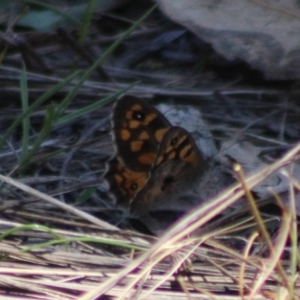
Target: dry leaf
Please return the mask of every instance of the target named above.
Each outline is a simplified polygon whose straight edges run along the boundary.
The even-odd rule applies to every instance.
[[[211,1],[213,0],[179,0],[175,1],[169,0],[157,0],[161,10],[173,20],[188,28],[203,40],[211,44],[215,50],[229,60],[240,59],[248,63],[250,66],[263,72],[266,78],[273,79],[300,79],[300,6],[298,1],[294,0],[261,1],[231,0]]]

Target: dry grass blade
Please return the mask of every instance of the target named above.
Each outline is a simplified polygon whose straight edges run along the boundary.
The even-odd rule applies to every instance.
[[[12,185],[28,193],[37,198],[42,199],[51,203],[63,209],[64,210],[68,211],[99,226],[102,228],[109,230],[114,230],[118,231],[119,229],[118,228],[100,220],[76,208],[69,205],[65,204],[58,200],[45,194],[38,191],[26,185],[16,181],[11,178],[1,175],[0,176],[0,180],[7,183]]]
[[[152,248],[132,262],[129,266],[125,268],[117,275],[103,283],[96,289],[91,291],[81,298],[81,300],[90,300],[104,294],[127,275],[147,261],[151,261],[160,253],[165,251],[170,247],[175,246],[178,241],[188,235],[205,224],[211,219],[239,198],[243,196],[244,192],[240,185],[224,191],[220,197],[211,200],[205,205],[189,215],[171,228],[165,233]],[[300,151],[300,143],[290,151],[281,159],[254,175],[244,180],[249,190],[252,188],[273,172],[290,163]],[[263,276],[253,289],[252,296],[256,295],[260,286],[274,269],[278,262],[284,246],[290,224],[291,216],[284,223],[282,231],[283,234],[277,249],[274,246],[276,256],[271,259],[271,262],[265,271],[266,276]]]

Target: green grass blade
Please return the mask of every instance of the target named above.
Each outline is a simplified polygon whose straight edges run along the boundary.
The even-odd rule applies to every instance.
[[[78,71],[72,74],[45,93],[40,97],[25,111],[17,118],[2,137],[0,140],[0,149],[1,149],[8,138],[13,132],[17,127],[19,125],[22,123],[23,119],[30,115],[35,109],[41,105],[55,94],[65,86],[71,82],[78,74],[79,73]]]
[[[48,135],[52,128],[53,123],[55,115],[55,110],[53,105],[50,105],[47,109],[46,116],[45,114],[45,119],[43,127],[41,131],[36,139],[32,148],[25,158],[26,164],[27,166],[30,162],[32,157],[36,151],[37,151],[41,144],[45,139]],[[25,165],[21,166],[24,167],[24,166]]]
[[[20,232],[30,230],[39,230],[51,233],[58,239],[62,239],[63,238],[52,229],[48,227],[43,225],[33,224],[25,224],[27,225],[23,225],[6,230],[0,235],[0,241],[9,236],[18,232]]]
[[[95,192],[97,189],[97,187],[91,187],[84,190],[84,191],[80,193],[79,197],[76,199],[75,204],[76,205],[83,205],[87,200],[91,198],[91,197]]]
[[[116,41],[109,47],[108,48],[98,60],[87,70],[78,83],[71,92],[70,92],[57,109],[57,113],[60,114],[66,109],[77,93],[77,92],[81,86],[89,77],[95,70],[98,66],[104,62],[121,43],[140,25],[154,10],[157,6],[158,5],[155,5],[147,12],[137,21]]]
[[[65,244],[73,242],[84,242],[97,243],[101,244],[108,245],[125,248],[128,249],[132,249],[142,251],[148,250],[146,249],[148,248],[137,245],[131,244],[124,242],[108,238],[90,237],[72,237],[70,238],[63,238],[55,240],[52,240],[25,248],[20,251],[22,252],[26,252],[44,248],[48,247],[51,245]]]
[[[98,0],[89,0],[82,20],[82,25],[79,34],[79,43],[81,44],[83,43],[88,31],[90,27],[92,17],[96,7],[97,1]]]
[[[137,28],[138,28],[141,23],[156,9],[157,5],[157,4],[150,9],[138,20],[117,40],[106,50],[103,54],[94,64],[85,74],[82,79],[84,81],[88,78],[95,69],[108,58],[111,54],[123,41],[127,39],[132,32]]]
[[[75,112],[62,117],[58,119],[55,123],[55,125],[59,125],[63,123],[68,122],[74,119],[89,113],[109,103],[125,92],[132,88],[133,86],[137,84],[138,83],[133,83],[127,87],[117,92],[112,95],[98,101]]]

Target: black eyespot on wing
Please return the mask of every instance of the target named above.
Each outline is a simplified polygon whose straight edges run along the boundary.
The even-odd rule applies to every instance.
[[[170,176],[166,177],[163,181],[163,185],[161,187],[161,191],[164,191],[170,184],[174,182],[174,180],[175,180],[173,176]]]
[[[172,147],[173,146],[177,144],[178,140],[178,138],[176,137],[172,139],[171,142]]]
[[[145,114],[143,112],[137,111],[133,113],[133,118],[136,120],[143,121],[145,118]]]
[[[138,185],[136,183],[132,183],[130,187],[131,190],[135,191],[137,189]]]

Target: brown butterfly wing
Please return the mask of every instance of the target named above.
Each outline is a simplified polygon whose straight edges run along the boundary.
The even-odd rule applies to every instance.
[[[132,96],[124,96],[117,101],[113,109],[112,120],[112,132],[114,143],[116,150],[116,155],[107,163],[107,170],[104,176],[109,185],[109,192],[118,207],[127,209],[137,193],[146,183],[150,170],[155,158],[159,144],[162,139],[164,134],[171,125],[167,119],[156,109],[142,100]]]
[[[167,119],[158,110],[147,103],[133,96],[124,96],[115,103],[112,118],[112,132],[117,152],[123,164],[131,170],[145,172],[149,172],[155,159],[158,147],[162,140],[165,133],[171,125]]]
[[[152,171],[156,169],[161,165],[167,161],[171,160],[176,161],[186,162],[187,164],[191,164],[191,166],[197,166],[200,168],[205,168],[206,164],[202,153],[198,147],[190,133],[181,127],[173,126],[165,134],[161,143],[154,162],[152,167]]]
[[[105,174],[104,179],[108,182],[109,188],[109,193],[113,200],[115,205],[120,208],[126,210],[129,206],[136,193],[144,186],[146,182],[148,177],[148,173],[144,172],[138,172],[132,171],[126,167],[119,161],[117,157],[113,157],[107,164],[107,170]]]
[[[131,204],[130,211],[133,216],[141,217],[152,211],[158,210],[185,211],[190,208],[195,204],[190,201],[185,201],[192,198],[186,197],[194,193],[193,188],[200,183],[199,181],[208,168],[207,162],[204,159],[202,154],[191,135],[185,129],[178,127],[171,127],[164,136],[148,179],[145,185],[137,194]],[[193,201],[198,198],[193,197]]]

